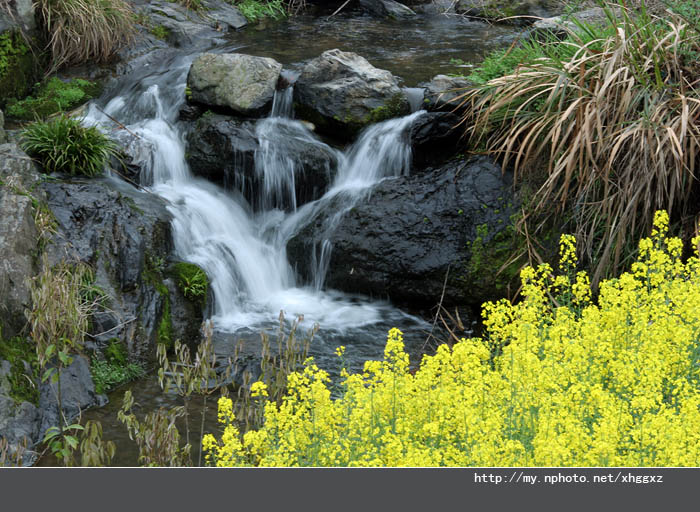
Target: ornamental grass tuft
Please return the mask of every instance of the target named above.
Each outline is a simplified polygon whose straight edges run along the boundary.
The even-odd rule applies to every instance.
[[[696,60],[700,52],[700,35],[681,18],[656,19],[641,11],[632,16],[625,11],[620,22],[608,9],[610,19],[607,35],[599,29],[600,37],[591,40],[592,28],[581,26],[563,42],[543,42],[555,48],[520,65],[506,75],[492,78],[464,94],[462,106],[469,107],[462,121],[473,145],[502,158],[504,168],[512,163],[517,181],[532,180],[539,186],[524,221],[536,220],[529,228],[530,235],[547,226],[546,221],[556,216],[571,221],[582,255],[593,270],[592,279],[594,286],[605,276],[614,275],[627,265],[632,254],[626,240],[637,240],[649,231],[654,209],[668,209],[676,218],[692,214],[691,196],[696,187],[695,173],[700,149],[700,69]]]
[[[77,120],[62,115],[46,121],[36,122],[30,125],[22,132],[21,141],[22,148],[31,156],[38,160],[46,173],[60,172],[72,175],[82,175],[90,177],[101,174],[109,158],[118,154],[116,145],[107,137],[95,127],[85,127]]]

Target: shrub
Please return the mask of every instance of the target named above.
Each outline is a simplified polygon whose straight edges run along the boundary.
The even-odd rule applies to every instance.
[[[173,272],[177,285],[187,299],[194,302],[199,302],[202,306],[206,301],[209,283],[206,273],[199,267],[191,263],[181,262],[174,265]]]
[[[532,202],[532,217],[539,219],[571,214],[582,253],[594,268],[592,279],[595,286],[604,276],[619,272],[629,253],[625,240],[637,239],[649,230],[654,209],[667,209],[675,215],[687,213],[700,146],[700,126],[696,121],[700,113],[699,69],[688,56],[700,49],[697,33],[689,31],[679,20],[661,22],[640,12],[634,20],[627,15],[611,36],[587,42],[570,39],[561,43],[568,48],[564,59],[549,55],[520,66],[513,73],[493,79],[465,94],[465,102],[471,107],[463,120],[473,143],[503,158],[503,165],[513,164],[516,179],[521,181],[532,177],[546,166],[546,174]],[[538,230],[531,226],[530,234]]]
[[[484,304],[485,336],[439,347],[434,356],[425,356],[417,372],[411,372],[399,329],[390,330],[383,361],[367,361],[363,373],[343,374],[341,398],[332,399],[327,374],[308,360],[304,371],[288,376],[289,390],[281,404],[265,403],[263,427],[240,436],[227,398],[219,401],[219,418],[224,430],[221,440],[209,434],[203,441],[210,463],[222,466],[251,464],[265,466],[697,466],[700,462],[700,342],[700,261],[697,254],[685,263],[681,260],[682,241],[667,237],[668,216],[663,212],[656,214],[652,236],[639,242],[639,257],[630,272],[601,283],[598,305],[592,301],[588,274],[576,271],[575,240],[570,236],[561,237],[559,276],[547,265],[522,270],[523,300],[515,305],[505,300]],[[254,385],[258,398],[264,400],[265,385]]]
[[[249,22],[254,23],[266,18],[278,19],[286,17],[286,11],[282,0],[243,0],[234,4]]]
[[[82,79],[73,79],[65,83],[54,76],[37,88],[34,97],[30,96],[22,100],[8,103],[5,113],[10,117],[25,120],[34,120],[38,117],[43,118],[58,112],[69,110],[76,107],[97,95],[100,87],[95,83]]]
[[[39,0],[37,14],[47,34],[48,45],[52,55],[54,69],[70,64],[80,64],[90,62],[104,62],[111,58],[122,46],[133,38],[134,30],[134,16],[129,4],[123,0]]]
[[[77,120],[64,116],[60,116],[47,121],[33,123],[22,132],[22,147],[30,155],[38,159],[43,167],[46,173],[60,172],[76,175],[94,176],[100,174],[109,158],[117,155],[116,145],[95,127],[85,127]]]

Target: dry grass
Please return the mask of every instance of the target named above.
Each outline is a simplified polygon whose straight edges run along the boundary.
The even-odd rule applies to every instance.
[[[53,59],[53,71],[64,65],[85,63],[89,61],[98,63],[107,61],[125,44],[132,40],[135,33],[133,13],[129,4],[123,0],[37,0],[37,12],[47,35],[48,43]]]
[[[687,31],[681,20],[664,21],[643,16],[633,20],[627,17],[614,36],[590,43],[562,42],[576,47],[573,57],[563,62],[544,58],[466,93],[462,104],[472,107],[463,120],[473,142],[502,157],[504,167],[513,164],[516,179],[521,181],[536,172],[538,163],[546,159],[546,177],[534,196],[530,211],[524,222],[536,218],[540,223],[529,228],[532,234],[554,216],[571,213],[580,248],[594,266],[593,278],[594,284],[610,272],[618,269],[629,252],[625,247],[650,229],[653,211],[663,209],[683,215],[687,209],[700,151],[700,73],[692,53],[700,50],[696,34]]]

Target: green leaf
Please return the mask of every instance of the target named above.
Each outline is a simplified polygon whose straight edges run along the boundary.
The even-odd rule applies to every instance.
[[[46,358],[50,358],[54,353],[56,349],[56,346],[53,344],[49,344],[51,345],[48,345],[45,351],[45,354]]]
[[[59,351],[58,356],[60,360],[64,365],[68,366],[72,363],[72,359],[68,354],[66,351]]]

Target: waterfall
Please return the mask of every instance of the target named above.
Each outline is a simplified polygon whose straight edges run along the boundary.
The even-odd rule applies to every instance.
[[[129,146],[134,154],[144,155],[144,174],[150,191],[166,200],[173,219],[173,234],[177,257],[201,266],[209,277],[214,298],[212,319],[217,330],[232,331],[273,321],[282,309],[288,315],[303,314],[308,320],[319,322],[324,328],[341,330],[379,322],[389,310],[405,316],[385,303],[354,299],[338,292],[322,290],[322,285],[332,248],[326,238],[318,249],[312,286],[299,286],[287,260],[285,247],[289,237],[318,215],[332,207],[337,208],[326,220],[324,228],[329,234],[345,212],[365,196],[380,179],[408,173],[411,155],[407,129],[420,112],[371,126],[348,150],[341,152],[320,141],[306,124],[292,119],[292,87],[276,93],[270,117],[258,121],[255,129],[260,146],[255,157],[255,171],[263,183],[254,209],[240,192],[225,190],[191,174],[185,158],[184,126],[176,119],[183,102],[186,77],[192,57],[179,57],[158,72],[145,77],[126,78],[119,91],[101,110],[92,103],[85,122],[100,125],[106,130],[113,128],[112,118],[125,123],[127,129],[116,132]],[[295,193],[296,162],[291,156],[293,148],[300,143],[312,145],[331,155],[338,163],[337,173],[325,195],[298,208]]]

